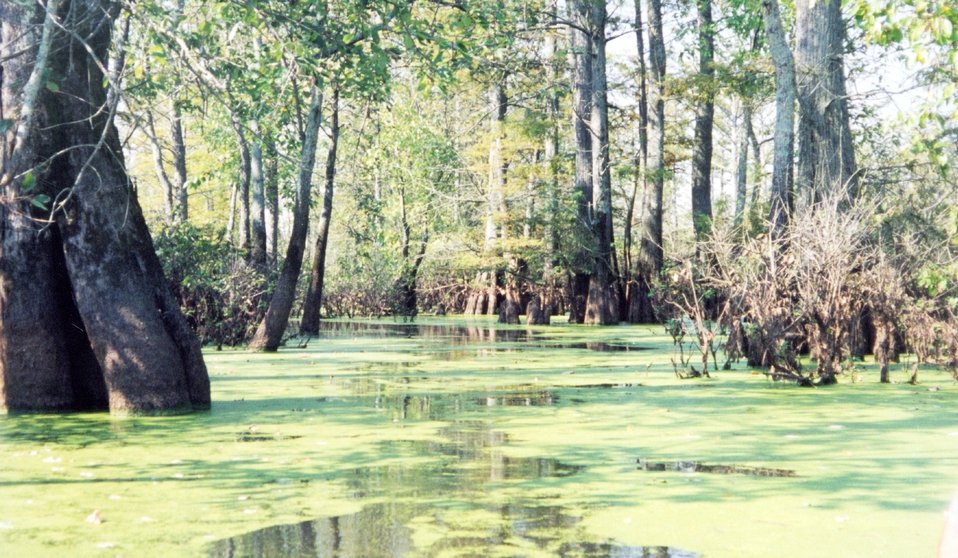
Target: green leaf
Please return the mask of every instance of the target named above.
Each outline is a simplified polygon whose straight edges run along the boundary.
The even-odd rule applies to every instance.
[[[31,205],[44,210],[48,209],[47,205],[50,201],[50,197],[45,194],[39,194],[30,199]]]
[[[931,21],[931,28],[938,43],[943,45],[948,43],[951,39],[953,28],[950,20],[945,17],[938,17]]]
[[[32,191],[35,186],[36,182],[35,176],[32,172],[28,172],[23,176],[22,188],[24,192],[28,193]]]
[[[60,88],[58,84],[52,81],[47,81],[46,84],[46,88],[50,91],[56,93],[60,91]]]

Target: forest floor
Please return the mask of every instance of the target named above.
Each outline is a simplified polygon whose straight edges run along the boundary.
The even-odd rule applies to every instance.
[[[949,501],[958,486],[958,385],[945,373],[924,369],[916,386],[905,384],[907,361],[892,371],[897,384],[881,385],[871,364],[859,364],[857,382],[846,376],[838,386],[814,389],[773,382],[741,363],[708,379],[677,380],[671,364],[672,345],[660,326],[585,327],[560,325],[533,328],[498,326],[489,321],[423,317],[413,325],[390,321],[326,322],[322,336],[304,347],[267,355],[239,351],[206,352],[215,400],[212,412],[176,417],[111,417],[105,414],[0,416],[0,555],[5,556],[442,556],[699,556],[718,557],[935,556]]]

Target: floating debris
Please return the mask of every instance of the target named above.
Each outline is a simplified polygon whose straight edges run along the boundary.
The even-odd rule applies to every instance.
[[[290,440],[302,438],[302,436],[298,435],[264,434],[260,434],[253,432],[242,432],[237,435],[236,441],[241,442],[268,442]]]
[[[503,406],[507,407],[530,406],[547,406],[557,404],[559,397],[550,392],[533,392],[526,394],[512,394],[497,396],[488,396],[475,399],[476,404],[486,407],[490,407]]]
[[[691,461],[655,462],[639,458],[637,461],[639,470],[658,472],[671,471],[677,472],[719,474],[729,475],[734,474],[765,477],[794,477],[798,475],[793,470],[772,468],[734,465],[712,465]]]
[[[611,542],[603,543],[581,542],[577,543],[564,543],[559,550],[559,556],[582,556],[588,558],[605,558],[609,557],[622,558],[698,558],[699,554],[689,551],[672,547],[662,546],[631,546],[619,545]]]
[[[642,383],[597,383],[595,384],[583,384],[567,387],[578,389],[605,389],[642,387]]]

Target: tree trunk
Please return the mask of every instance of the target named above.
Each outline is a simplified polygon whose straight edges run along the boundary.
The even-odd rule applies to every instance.
[[[188,202],[186,152],[182,123],[182,119],[180,106],[174,98],[171,102],[171,120],[170,124],[171,142],[175,183],[174,188],[176,199],[175,215],[174,220],[181,223],[187,223],[189,215]]]
[[[420,247],[415,256],[412,256],[411,245],[411,229],[406,208],[406,195],[404,187],[400,187],[399,194],[401,237],[401,246],[402,264],[400,273],[394,284],[398,300],[393,304],[393,313],[401,316],[405,319],[414,319],[418,312],[417,305],[417,298],[416,283],[418,272],[426,252],[428,241],[428,232],[424,234]]]
[[[630,305],[630,322],[652,322],[655,318],[649,298],[652,284],[661,272],[664,263],[663,240],[663,230],[665,163],[665,125],[664,88],[666,61],[662,27],[661,0],[648,0],[649,38],[649,95],[651,108],[649,121],[650,137],[648,153],[648,173],[651,177],[652,186],[644,202],[640,249],[637,260],[638,275],[635,286],[635,294]]]
[[[612,284],[615,278],[612,250],[613,244],[612,201],[609,147],[605,34],[606,22],[606,0],[592,1],[590,13],[592,53],[591,116],[590,130],[592,134],[591,168],[592,174],[594,215],[592,221],[594,244],[594,272],[591,276],[584,323],[596,325],[605,325],[619,322]]]
[[[490,129],[491,139],[488,158],[488,174],[485,213],[485,226],[483,252],[493,270],[478,272],[475,286],[479,291],[473,294],[467,308],[475,314],[484,313],[491,316],[497,313],[502,276],[497,270],[501,255],[498,248],[506,233],[505,222],[497,226],[497,220],[501,220],[506,214],[505,195],[506,169],[502,154],[504,126],[508,105],[504,81],[495,84],[490,91],[490,100],[491,110]]]
[[[748,170],[749,128],[752,110],[748,100],[742,99],[741,121],[739,125],[736,147],[737,160],[736,173],[736,190],[734,220],[735,226],[741,226],[744,221],[747,199]]]
[[[339,124],[339,90],[335,89],[333,95],[332,104],[330,137],[331,143],[327,156],[323,200],[318,228],[318,233],[315,243],[310,281],[304,303],[300,331],[301,335],[315,336],[319,334],[320,317],[325,271],[325,264],[329,230],[331,219],[335,177],[337,152],[340,129]]]
[[[849,122],[848,106],[843,64],[845,30],[840,0],[823,0],[819,1],[799,0],[796,4],[796,48],[795,65],[798,72],[799,134],[799,152],[797,189],[805,203],[816,203],[830,192],[841,192],[849,201],[857,195],[858,184],[857,169]]]
[[[714,51],[714,33],[711,0],[696,0],[698,15],[697,19],[699,44],[699,77],[703,86],[699,93],[701,97],[697,102],[695,124],[695,135],[692,158],[692,205],[693,223],[696,239],[702,241],[708,234],[711,228],[712,214],[711,189],[712,136],[714,116],[714,98],[713,89],[714,69],[713,65]]]
[[[250,221],[251,231],[250,260],[257,269],[265,271],[268,266],[267,230],[266,232],[265,213],[264,168],[262,144],[258,138],[251,143],[250,156]],[[258,127],[254,122],[254,133],[258,136]]]
[[[45,18],[43,8],[11,3],[0,4],[3,118],[13,117],[14,129],[4,137],[0,250],[0,409],[14,410],[108,409],[114,412],[177,412],[210,407],[209,383],[198,340],[188,326],[166,282],[133,189],[125,171],[119,137],[112,121],[119,93],[105,89],[105,82],[117,83],[123,59],[112,62],[109,78],[92,59],[107,60],[116,6],[95,0],[52,1],[46,6],[57,14],[57,25],[47,18],[39,41],[35,26]],[[28,217],[34,209],[26,200],[42,194],[52,197],[55,221],[45,225]],[[57,92],[43,84],[56,75]],[[33,215],[50,217],[49,210]],[[8,56],[23,49],[24,56]],[[50,45],[61,47],[50,53]]]
[[[776,118],[774,136],[773,170],[769,216],[770,230],[773,237],[780,237],[786,228],[793,205],[793,160],[794,138],[795,73],[791,50],[788,47],[777,0],[763,0],[763,16],[770,49],[776,69]]]
[[[145,131],[150,142],[152,159],[154,167],[154,172],[164,192],[164,214],[165,220],[168,225],[173,223],[175,219],[175,211],[174,200],[175,194],[173,185],[166,170],[164,165],[161,145],[155,129],[155,124],[152,111],[146,110],[146,126]]]
[[[557,280],[555,270],[558,260],[560,247],[558,225],[560,217],[559,188],[559,169],[560,161],[558,160],[560,136],[559,123],[560,114],[559,107],[559,92],[556,86],[559,70],[557,39],[556,34],[551,31],[546,34],[544,47],[545,51],[547,82],[553,88],[548,100],[548,114],[550,125],[550,130],[545,142],[543,161],[548,176],[547,187],[547,197],[548,211],[545,230],[546,255],[544,262],[543,275],[544,289],[540,311],[548,321],[555,293]],[[551,25],[556,27],[558,17],[556,0],[551,0],[549,16]]]
[[[576,247],[571,266],[574,277],[571,283],[572,292],[569,323],[581,323],[585,322],[589,287],[594,261],[590,248],[594,246],[592,219],[593,184],[592,163],[592,135],[590,130],[593,80],[591,35],[586,31],[592,27],[589,0],[577,0],[573,3],[571,15],[576,26],[570,28],[574,71],[573,96],[573,115],[576,151],[575,160],[575,196],[577,204],[575,235]]]
[[[239,151],[240,159],[240,174],[237,193],[239,198],[237,204],[239,211],[237,245],[239,249],[249,255],[251,245],[250,234],[250,215],[251,161],[250,148],[238,116],[233,114],[231,120]]]
[[[751,119],[745,122],[748,139],[752,153],[752,175],[753,187],[750,199],[750,211],[757,214],[760,204],[765,197],[763,192],[764,188],[762,179],[763,173],[763,168],[761,154],[761,150]]]
[[[271,269],[275,269],[279,242],[279,217],[280,213],[279,190],[278,158],[274,142],[271,138],[266,144],[266,156],[265,191],[268,227],[267,232],[269,260]]]
[[[231,184],[230,195],[227,224],[224,235],[224,241],[232,243],[233,241],[233,234],[235,226],[235,221],[237,201],[240,187],[238,182]]]
[[[649,128],[647,70],[645,55],[645,43],[642,31],[643,27],[641,0],[634,0],[635,17],[634,24],[636,39],[639,85],[638,89],[639,125],[638,135],[639,141],[639,153],[636,163],[636,172],[637,178],[636,191],[642,191],[640,216],[643,221],[640,225],[640,249],[644,249],[641,240],[649,233],[648,226],[649,212],[653,210],[648,185],[648,136]],[[650,297],[650,281],[649,270],[639,265],[642,260],[641,256],[636,258],[634,266],[631,255],[632,235],[630,230],[629,247],[629,272],[631,276],[627,288],[627,312],[625,319],[631,323],[647,323],[654,320]]]
[[[294,208],[292,232],[286,252],[286,256],[266,313],[249,345],[251,349],[273,352],[277,350],[287,327],[289,316],[294,300],[307,238],[309,222],[310,196],[322,110],[322,96],[314,84],[307,119],[307,125],[301,153],[297,194]]]

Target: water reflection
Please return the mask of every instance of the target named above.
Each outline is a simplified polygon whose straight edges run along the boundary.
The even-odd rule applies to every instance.
[[[525,329],[501,329],[495,326],[437,325],[410,323],[378,323],[356,322],[322,321],[320,327],[320,337],[391,337],[429,339],[439,339],[454,343],[509,342],[527,342],[532,340],[536,334]]]
[[[382,492],[385,487],[390,494],[410,486],[461,494],[482,490],[484,485],[501,481],[567,477],[584,470],[583,466],[564,463],[552,457],[518,457],[507,455],[503,448],[508,442],[508,436],[503,432],[492,429],[481,421],[457,422],[438,431],[436,439],[390,442],[390,450],[414,456],[437,456],[439,460],[416,467],[378,467],[357,469],[351,488],[362,494]]]
[[[624,546],[590,539],[582,526],[580,516],[550,500],[511,497],[506,503],[492,495],[516,488],[522,495],[528,483],[563,486],[585,470],[581,465],[565,463],[553,457],[518,455],[509,449],[509,435],[486,420],[453,420],[462,413],[484,408],[483,417],[495,417],[504,407],[534,407],[560,404],[556,391],[523,384],[465,392],[438,393],[418,387],[423,378],[406,369],[418,364],[410,360],[399,365],[386,383],[376,376],[338,379],[344,389],[357,395],[395,422],[410,420],[447,421],[428,438],[382,441],[375,451],[384,459],[352,469],[342,479],[351,495],[370,503],[357,513],[265,528],[215,543],[210,552],[213,557],[308,556],[356,557],[461,555],[478,556],[487,554],[610,557],[689,557],[695,554],[669,548]],[[574,342],[520,329],[500,329],[496,326],[440,325],[399,323],[323,322],[321,336],[360,338],[416,338],[417,354],[443,360],[484,357],[512,351],[566,349],[599,351],[630,351],[646,349],[631,343]],[[388,363],[374,363],[385,370]]]
[[[545,406],[550,406],[556,404],[560,397],[549,391],[543,391],[539,392],[514,394],[509,394],[497,396],[487,396],[474,399],[476,404],[487,407],[495,407],[499,406],[512,407]]]
[[[523,329],[503,329],[495,326],[473,325],[447,325],[404,323],[378,323],[323,321],[320,328],[320,336],[329,338],[348,337],[381,338],[385,337],[410,338],[456,346],[480,344],[489,346],[469,350],[450,348],[426,351],[442,360],[459,360],[469,358],[492,356],[498,353],[507,353],[535,348],[542,349],[572,349],[602,352],[629,352],[650,350],[650,347],[628,342],[606,342],[602,341],[580,342],[565,342],[547,334]],[[522,347],[493,347],[498,343],[522,344]]]
[[[577,525],[581,519],[556,506],[526,505],[505,505],[483,509],[493,514],[467,514],[462,508],[391,504],[368,505],[358,513],[266,528],[214,543],[210,553],[212,558],[317,557],[353,558],[458,555],[476,556],[488,554],[498,547],[513,555],[522,555],[544,551],[559,556],[601,558],[694,558],[695,553],[667,547],[634,547],[605,542],[582,542],[583,534]],[[414,540],[429,541],[416,546]]]
[[[559,556],[577,556],[585,558],[694,558],[700,556],[696,553],[671,547],[639,547],[621,546],[608,543],[567,543],[560,548]]]
[[[798,476],[794,470],[740,465],[711,465],[693,461],[656,462],[640,458],[637,461],[639,470],[658,472],[671,471],[676,472],[732,475],[737,474],[742,475],[766,477],[793,477]]]

